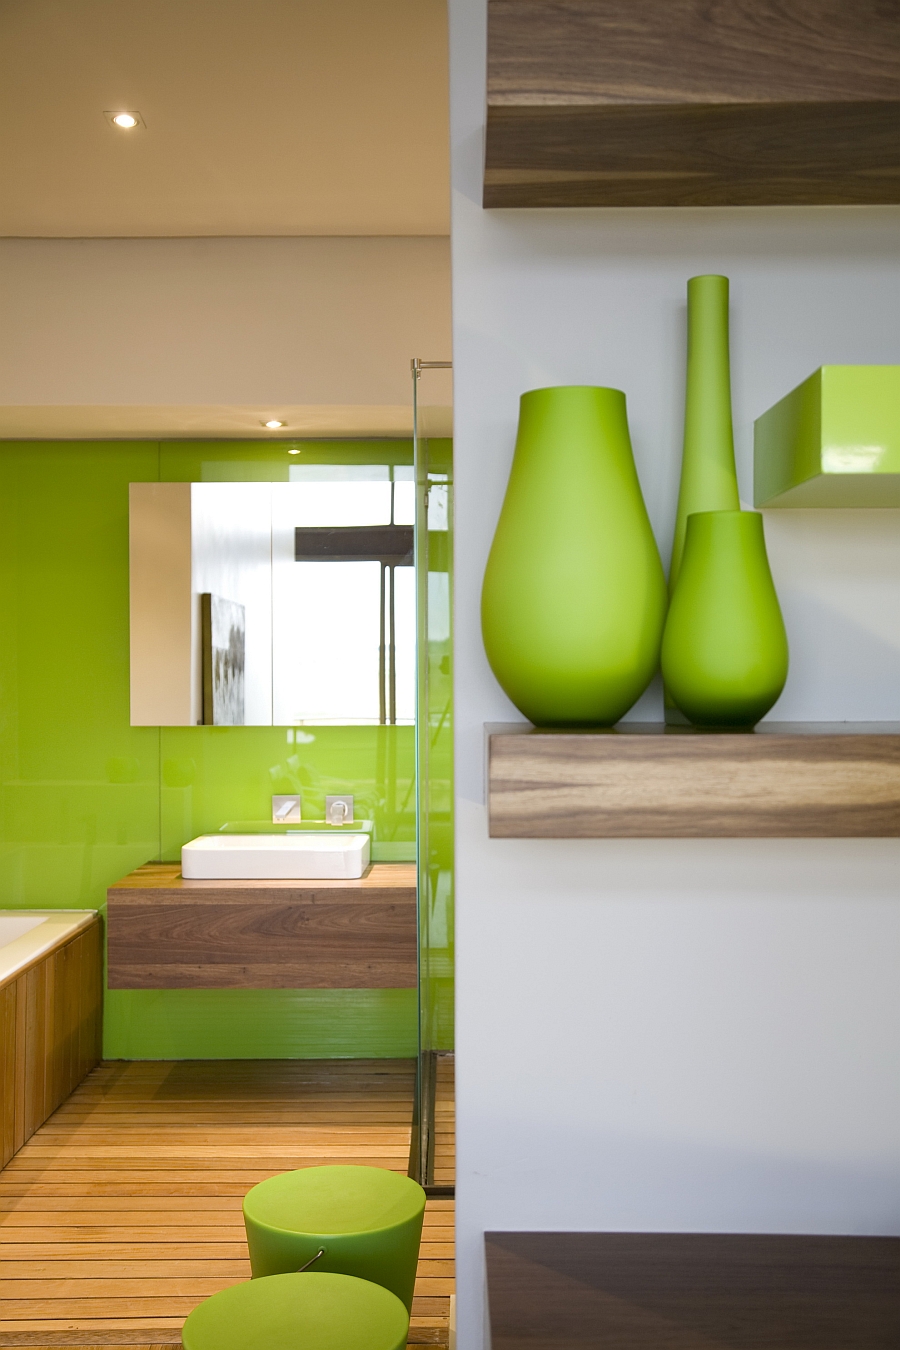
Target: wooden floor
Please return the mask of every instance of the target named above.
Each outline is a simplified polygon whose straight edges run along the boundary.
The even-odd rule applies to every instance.
[[[108,1063],[97,1068],[0,1173],[0,1346],[179,1346],[183,1319],[204,1297],[250,1276],[240,1204],[249,1187],[277,1172],[323,1163],[359,1163],[407,1171],[415,1067],[410,1061],[275,1061]],[[429,1200],[410,1329],[410,1344],[446,1344],[453,1277],[453,1201]],[[438,1089],[446,1157],[453,1065]]]

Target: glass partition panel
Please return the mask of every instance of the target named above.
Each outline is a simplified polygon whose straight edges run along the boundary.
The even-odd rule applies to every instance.
[[[439,1192],[454,1185],[452,1150],[445,1146],[452,1137],[452,1120],[443,1120],[442,1111],[452,1108],[452,1088],[446,1092],[452,1070],[454,995],[453,836],[452,791],[452,543],[453,509],[452,436],[452,377],[449,363],[416,362],[413,367],[415,484],[416,488],[417,733],[417,764],[418,786],[417,841],[419,913],[419,1063],[415,1149],[419,1181]]]

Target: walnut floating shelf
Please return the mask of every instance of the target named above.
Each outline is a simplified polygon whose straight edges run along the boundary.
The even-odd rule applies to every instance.
[[[716,732],[633,723],[598,731],[542,731],[525,724],[487,726],[489,833],[497,838],[900,837],[900,723],[768,723],[749,733]]]
[[[728,0],[602,0],[489,0],[485,207],[818,204],[900,203],[900,6],[879,0]]]

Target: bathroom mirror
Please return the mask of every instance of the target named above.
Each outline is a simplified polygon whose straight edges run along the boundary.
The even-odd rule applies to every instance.
[[[311,464],[291,466],[289,482],[139,482],[130,486],[131,725],[413,724],[415,713],[415,593],[414,552],[415,483],[411,464]]]

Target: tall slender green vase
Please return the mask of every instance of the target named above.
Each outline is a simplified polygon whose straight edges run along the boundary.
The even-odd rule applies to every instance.
[[[729,330],[729,278],[717,275],[700,275],[687,282],[687,368],[682,466],[669,578],[669,597],[673,597],[681,564],[688,516],[693,512],[740,509],[740,503],[735,464],[731,399]],[[664,686],[665,722],[685,723],[667,682]]]
[[[683,456],[668,592],[673,595],[683,555],[687,516],[696,512],[741,509],[735,467],[731,397],[729,342],[729,281],[725,276],[701,275],[687,281],[688,332],[687,337],[687,371]]]
[[[783,689],[788,671],[788,643],[766,553],[762,516],[752,511],[718,511],[692,514],[688,518],[679,578],[670,605],[661,652],[662,669],[667,688],[689,721],[700,726],[750,728],[773,706]]]
[[[522,396],[517,442],[509,482],[485,574],[482,597],[482,630],[489,663],[509,698],[529,720],[540,726],[613,725],[641,695],[657,668],[666,604],[665,577],[636,474],[627,422],[624,393],[583,385],[532,390]]]

